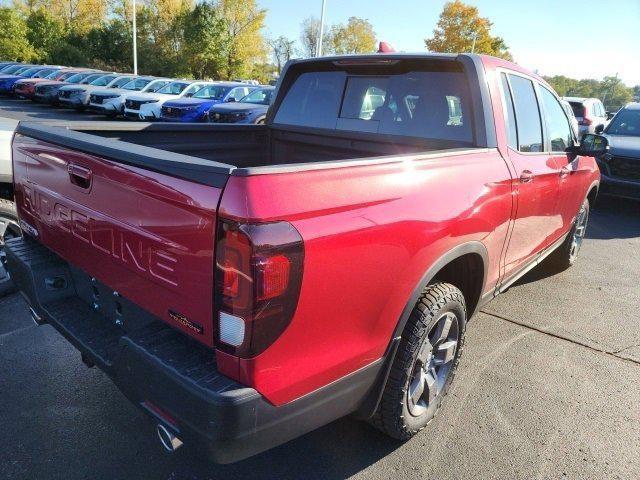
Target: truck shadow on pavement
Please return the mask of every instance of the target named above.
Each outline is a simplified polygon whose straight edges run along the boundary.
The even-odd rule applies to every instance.
[[[585,238],[595,240],[623,239],[640,237],[640,201],[605,196],[601,196],[596,203],[595,207],[590,214],[590,219]],[[557,271],[552,268],[548,262],[543,262],[537,267],[532,270],[516,282],[514,286],[522,285],[538,281],[556,275]]]
[[[192,451],[185,451],[181,458],[176,457],[177,463],[167,478],[173,480],[235,479],[262,478],[282,479],[291,478],[318,479],[340,479],[347,478],[378,462],[403,444],[384,435],[369,425],[351,418],[344,418],[267,452],[232,465],[215,465],[205,462]]]

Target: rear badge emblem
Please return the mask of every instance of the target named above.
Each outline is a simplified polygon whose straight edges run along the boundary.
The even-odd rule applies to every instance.
[[[203,333],[203,328],[200,324],[193,322],[183,315],[179,313],[169,310],[169,315],[171,319],[175,321],[184,326],[192,331],[202,335]]]

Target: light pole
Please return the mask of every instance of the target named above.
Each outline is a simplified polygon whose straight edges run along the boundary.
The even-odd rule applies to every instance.
[[[137,37],[136,14],[136,0],[132,0],[133,4],[133,71],[134,75],[137,75],[138,71],[137,66]]]
[[[475,32],[474,33],[471,52],[472,54],[473,52],[474,54],[476,41],[478,34],[479,33]]]
[[[322,7],[319,32],[319,37],[317,41],[316,56],[316,57],[320,57],[322,54],[323,32],[324,26],[325,14],[326,0],[322,0]]]

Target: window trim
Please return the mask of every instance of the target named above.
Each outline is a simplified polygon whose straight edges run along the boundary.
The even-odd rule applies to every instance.
[[[514,103],[508,76],[507,71],[500,71],[500,69],[496,69],[498,79],[497,82],[499,90],[501,94],[501,98],[503,114],[503,121],[505,128],[505,135],[507,142],[507,148],[513,150],[513,147],[509,145],[507,121],[508,116],[507,113],[508,104],[503,100],[506,100],[506,95],[508,94],[513,107],[513,122],[515,127],[516,143],[516,148],[519,144],[519,138],[517,124],[517,119],[515,113],[515,103]],[[503,87],[502,76],[504,74],[509,91],[505,92]],[[516,149],[515,152],[523,153]]]

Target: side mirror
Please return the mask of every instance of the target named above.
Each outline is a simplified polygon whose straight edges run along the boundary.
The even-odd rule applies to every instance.
[[[600,124],[595,127],[595,133],[599,135],[600,133],[601,135],[604,130],[604,125],[602,124]]]
[[[184,95],[186,96],[184,97],[189,98],[193,96],[193,93],[188,93]]]
[[[228,98],[226,101],[227,103],[231,103],[236,102],[236,99],[232,97]]]
[[[615,112],[606,112],[606,118],[607,120],[611,120],[615,115]]]
[[[571,150],[578,155],[594,157],[606,152],[608,148],[608,142],[607,138],[601,135],[593,134],[585,134],[582,138],[579,146],[572,149]]]

